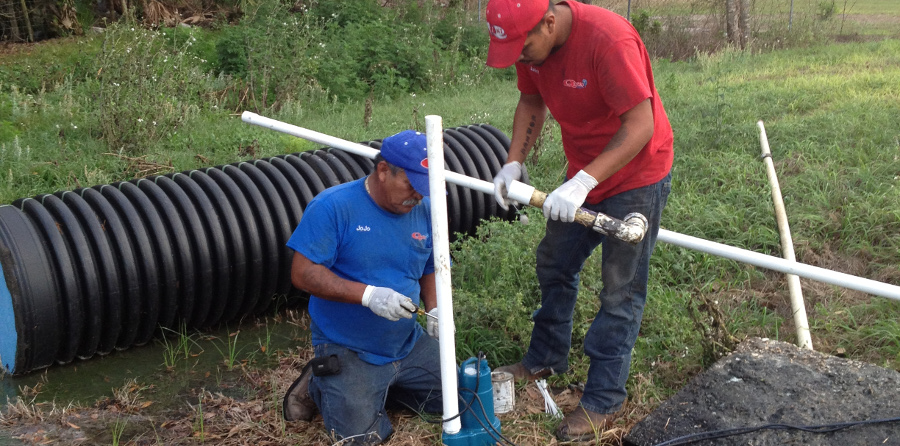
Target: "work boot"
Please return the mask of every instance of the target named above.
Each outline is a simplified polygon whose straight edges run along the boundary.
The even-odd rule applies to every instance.
[[[556,435],[557,439],[564,442],[576,442],[592,440],[599,437],[603,431],[610,427],[616,419],[616,414],[602,414],[588,410],[579,406],[567,415],[557,428]]]
[[[312,375],[311,363],[307,363],[303,368],[299,377],[294,381],[285,394],[283,401],[283,416],[286,421],[311,421],[317,411],[317,407],[309,393],[309,386]]]
[[[494,370],[496,372],[506,372],[512,374],[515,381],[526,380],[532,381],[541,379],[552,375],[552,370],[549,368],[544,368],[533,374],[520,362],[512,365],[502,366]]]

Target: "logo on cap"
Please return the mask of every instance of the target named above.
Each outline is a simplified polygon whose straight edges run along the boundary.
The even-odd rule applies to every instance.
[[[428,169],[428,159],[426,158],[420,162],[420,166],[421,166],[426,169]]]
[[[491,35],[492,35],[496,38],[502,40],[507,38],[507,34],[505,30],[501,27],[497,25],[489,25],[489,30]]]

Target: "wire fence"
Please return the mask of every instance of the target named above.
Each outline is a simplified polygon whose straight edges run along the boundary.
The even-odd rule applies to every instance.
[[[712,52],[729,45],[741,48],[754,47],[774,47],[796,43],[797,39],[814,40],[826,34],[833,35],[843,31],[847,10],[837,0],[583,0],[582,2],[604,7],[629,19],[642,35],[652,56],[679,59],[692,56],[699,52]],[[93,23],[79,23],[78,11],[92,11],[81,20],[90,21],[89,17],[99,18],[108,9],[115,19],[118,7],[138,8],[143,13],[149,13],[164,6],[174,11],[186,5],[194,9],[208,11],[217,7],[235,7],[242,3],[233,1],[183,0],[177,4],[166,0],[93,0],[0,0],[0,42],[32,42],[61,35],[78,34]],[[470,21],[484,21],[483,13],[488,0],[370,0],[388,8],[411,2],[423,3],[430,2],[442,7],[463,9]],[[299,6],[325,0],[294,0]]]
[[[838,32],[840,25],[838,4],[830,0],[593,0],[593,4],[609,9],[629,19],[641,34],[653,56],[680,59],[691,56],[699,52],[713,52],[728,45],[742,49],[785,46],[803,41],[811,41]]]
[[[776,48],[816,41],[846,32],[853,27],[846,20],[855,2],[851,4],[834,0],[584,0],[580,2],[600,6],[626,17],[640,33],[651,55],[676,60],[688,58],[700,53],[711,53],[728,46],[744,49],[751,48]],[[479,19],[483,21],[483,9],[488,0],[461,0],[467,9],[474,7],[479,11]]]
[[[626,17],[639,31],[651,55],[676,60],[688,58],[700,53],[711,53],[728,46],[744,49],[751,48],[776,48],[811,42],[851,31],[847,18],[855,2],[850,4],[834,0],[581,0],[581,2],[603,7]],[[484,21],[484,9],[488,0],[450,0],[449,5],[464,8],[470,20]],[[394,4],[405,0],[385,0]]]

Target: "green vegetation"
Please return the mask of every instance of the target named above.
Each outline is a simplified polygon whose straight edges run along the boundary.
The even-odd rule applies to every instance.
[[[174,370],[179,360],[187,360],[202,353],[202,348],[195,339],[195,333],[189,333],[186,325],[182,322],[179,326],[177,331],[166,327],[162,327],[163,334],[157,338],[157,342],[164,346],[163,355],[163,363],[166,369],[170,371]]]
[[[225,341],[219,341],[222,345],[221,349],[217,344],[216,347],[223,359],[223,363],[228,371],[231,371],[240,363],[239,356],[242,350],[238,344],[238,337],[240,333],[240,329],[236,331],[228,334]]]
[[[424,115],[441,115],[445,127],[487,122],[509,133],[517,96],[513,71],[483,69],[486,39],[482,26],[462,13],[411,7],[389,14],[358,0],[323,4],[322,8],[301,15],[273,5],[247,12],[233,28],[147,30],[124,22],[92,37],[50,42],[0,58],[0,204],[44,193],[318,148],[315,144],[242,123],[238,116],[243,109],[355,142],[381,138],[405,128],[424,129]],[[780,257],[780,247],[764,165],[760,160],[758,121],[764,122],[784,197],[799,261],[889,283],[900,283],[900,121],[900,39],[816,45],[770,51],[783,45],[761,45],[749,51],[724,50],[677,60],[658,59],[654,64],[656,81],[677,137],[672,193],[662,221],[666,229]],[[794,342],[795,334],[783,275],[660,242],[652,260],[650,295],[633,360],[629,424],[648,412],[743,337],[760,336]],[[531,312],[539,302],[533,253],[544,231],[540,210],[524,209],[531,223],[484,222],[475,236],[459,239],[453,246],[453,283],[458,356],[462,360],[484,350],[492,367],[520,359],[529,340]],[[900,303],[803,280],[814,348],[900,370]],[[597,307],[593,297],[601,288],[598,254],[585,267],[576,315],[570,373],[550,380],[555,387],[584,380],[587,371],[580,343]],[[564,162],[558,128],[551,121],[527,166],[536,187],[549,192],[562,181]],[[166,368],[188,359],[197,344],[184,328],[164,339]],[[203,422],[211,395],[204,390],[192,416],[194,435],[211,437],[214,427]],[[272,381],[262,378],[260,387],[277,433],[286,429],[277,416],[278,392]],[[237,335],[222,342],[221,354],[229,370],[240,364]],[[640,14],[647,27],[664,37],[652,13]],[[125,422],[107,428],[118,441]],[[267,355],[270,338],[256,342]],[[549,424],[538,414],[528,420],[535,424]],[[812,27],[801,30],[804,37],[817,36]],[[840,3],[829,21],[841,20]],[[862,12],[877,0],[854,6]]]

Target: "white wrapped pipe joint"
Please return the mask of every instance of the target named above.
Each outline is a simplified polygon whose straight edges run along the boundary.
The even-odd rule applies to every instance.
[[[636,213],[628,214],[621,220],[583,208],[576,209],[575,222],[592,229],[599,233],[613,237],[632,244],[641,242],[649,226],[648,220],[642,214]],[[527,204],[538,208],[542,207],[547,195],[531,186],[514,180],[510,187],[508,193],[508,197],[520,203]]]

